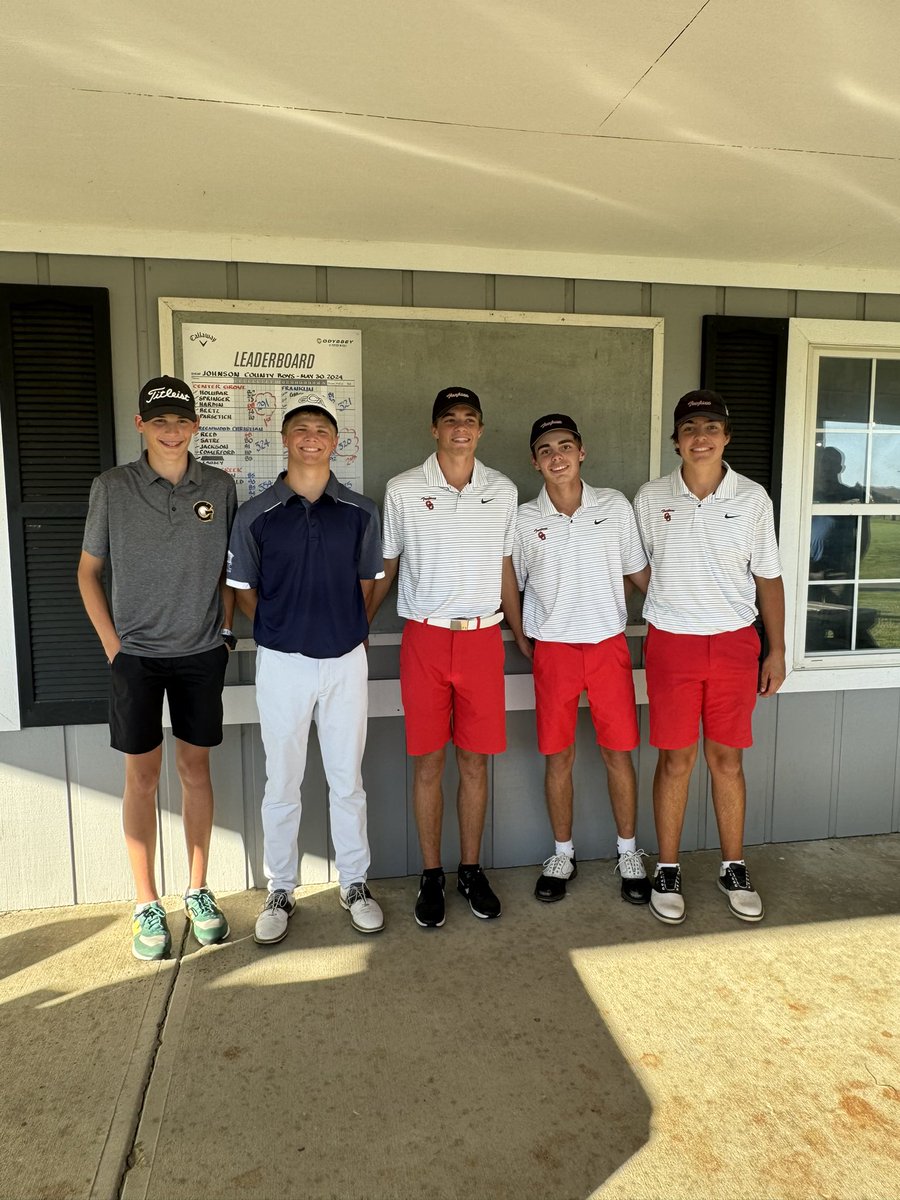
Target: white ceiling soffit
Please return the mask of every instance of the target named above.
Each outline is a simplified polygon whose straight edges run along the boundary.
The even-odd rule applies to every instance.
[[[212,5],[5,0],[0,35],[0,119],[4,166],[0,176],[0,245],[2,249],[292,262],[900,292],[900,73],[896,68],[900,4],[885,0],[594,0],[407,0],[391,7],[352,0],[294,4],[224,0]]]

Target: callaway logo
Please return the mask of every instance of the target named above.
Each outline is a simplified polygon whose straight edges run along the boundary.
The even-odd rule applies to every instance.
[[[190,404],[190,398],[184,393],[166,386],[165,388],[155,388],[149,389],[144,399],[145,406],[163,399],[176,399],[185,404]]]
[[[196,502],[193,506],[193,510],[200,521],[204,522],[208,522],[213,519],[215,510],[213,505],[210,501],[203,500]]]
[[[202,332],[197,332],[190,335],[190,340],[193,342],[199,342],[202,347],[205,347],[208,342],[216,342],[216,337],[210,333]]]

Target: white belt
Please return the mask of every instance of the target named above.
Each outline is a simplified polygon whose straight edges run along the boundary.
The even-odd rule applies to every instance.
[[[482,617],[451,619],[433,617],[419,619],[413,618],[420,623],[456,631],[467,631],[494,626],[503,620],[503,612],[496,612]]]

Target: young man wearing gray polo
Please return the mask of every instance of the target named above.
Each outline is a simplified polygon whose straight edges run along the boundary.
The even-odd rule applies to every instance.
[[[456,885],[477,918],[499,918],[502,908],[479,862],[487,804],[487,757],[506,748],[504,652],[499,622],[505,616],[514,634],[521,634],[519,594],[511,559],[517,499],[514,483],[475,458],[484,429],[480,398],[468,388],[450,387],[439,392],[433,404],[431,431],[437,450],[422,464],[388,481],[384,506],[384,578],[375,585],[369,616],[377,611],[399,570],[398,614],[405,618],[400,657],[400,678],[408,753],[414,757],[414,807],[424,866],[414,917],[421,927],[441,927],[445,921],[444,876],[441,851],[443,806],[442,781],[447,741],[453,740],[459,772],[457,803],[461,856]]]
[[[175,741],[175,762],[182,789],[182,811],[191,877],[184,904],[193,933],[201,946],[221,941],[229,934],[228,922],[205,883],[214,810],[209,768],[209,749],[223,740],[222,688],[229,651],[235,644],[229,627],[234,600],[223,584],[228,538],[237,505],[234,481],[225,472],[198,462],[188,450],[199,423],[192,391],[184,381],[166,376],[150,380],[141,390],[135,424],[146,449],[137,461],[106,471],[93,482],[77,578],[83,602],[110,664],[110,744],[125,754],[124,834],[138,899],[132,927],[134,957],[151,961],[167,957],[172,942],[154,878],[157,835],[156,798],[162,759],[162,705],[167,696]],[[107,561],[111,572],[109,600],[102,581]]]
[[[752,885],[743,856],[746,786],[742,763],[743,748],[752,745],[752,717],[757,695],[774,696],[785,679],[784,594],[771,500],[760,485],[732,470],[723,457],[732,436],[728,410],[720,394],[706,389],[688,392],[675,406],[673,442],[682,464],[668,475],[643,485],[635,499],[635,513],[652,570],[644,611],[648,626],[645,656],[651,743],[659,751],[653,786],[654,808],[660,855],[652,884],[650,910],[662,923],[676,924],[686,919],[679,861],[679,846],[701,725],[722,854],[717,886],[727,897],[731,914],[751,923],[764,918],[763,901]],[[769,650],[760,664],[760,640],[753,622],[761,615]]]
[[[533,422],[530,445],[533,465],[545,482],[537,499],[519,506],[513,560],[519,587],[524,590],[522,652],[533,661],[538,747],[545,756],[545,794],[555,845],[535,886],[535,898],[546,903],[561,900],[577,872],[573,833],[573,780],[577,710],[581,693],[586,691],[601,754],[606,765],[608,790],[617,832],[617,863],[623,899],[634,904],[648,903],[650,888],[636,840],[637,784],[631,753],[639,743],[631,660],[626,641],[625,580],[645,593],[649,571],[631,506],[618,490],[590,487],[580,476],[585,453],[576,422],[567,414],[551,413]]]

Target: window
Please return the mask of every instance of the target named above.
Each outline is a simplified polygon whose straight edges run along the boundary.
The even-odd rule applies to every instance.
[[[782,548],[788,594],[792,668],[814,677],[819,687],[892,687],[900,684],[900,325],[798,320],[791,323],[784,473]]]

